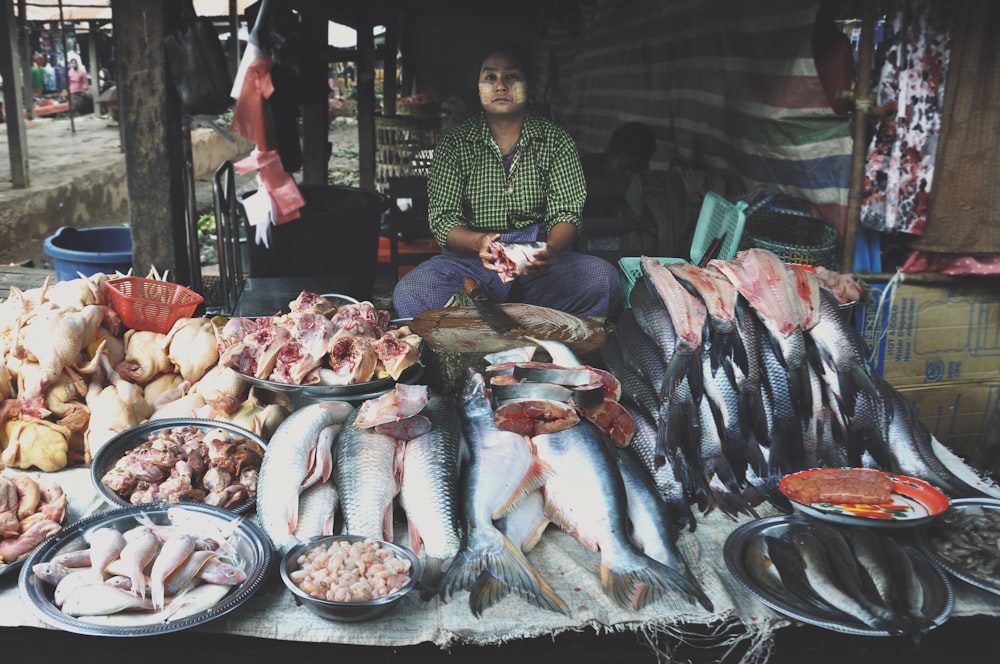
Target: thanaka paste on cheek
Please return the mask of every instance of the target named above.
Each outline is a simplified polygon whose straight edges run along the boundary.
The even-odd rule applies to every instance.
[[[478,86],[479,92],[479,96],[481,103],[485,105],[491,103],[491,95],[493,86],[489,83],[479,83]]]
[[[527,84],[522,81],[514,82],[511,87],[512,97],[514,102],[519,104],[527,102]]]

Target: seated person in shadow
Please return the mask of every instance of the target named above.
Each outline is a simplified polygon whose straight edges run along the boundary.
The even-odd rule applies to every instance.
[[[586,221],[589,247],[582,247],[583,250],[606,248],[626,255],[657,254],[657,223],[645,205],[644,182],[651,159],[657,148],[655,135],[650,127],[638,121],[630,121],[615,129],[604,152],[584,156],[581,160],[587,182],[588,196],[582,213]]]

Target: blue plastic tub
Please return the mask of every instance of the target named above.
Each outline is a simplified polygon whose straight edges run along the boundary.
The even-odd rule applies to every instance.
[[[58,280],[63,281],[75,279],[81,274],[88,276],[101,272],[112,276],[117,270],[126,274],[132,267],[132,245],[130,228],[122,226],[99,227],[82,229],[64,226],[45,239],[43,245],[43,252],[54,259],[54,265]]]

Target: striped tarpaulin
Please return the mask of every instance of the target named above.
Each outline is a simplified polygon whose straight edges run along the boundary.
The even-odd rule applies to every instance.
[[[591,6],[583,20],[568,28],[565,22],[551,22],[539,48],[547,65],[539,75],[552,116],[575,137],[583,154],[602,150],[612,130],[627,120],[639,120],[654,128],[659,146],[651,167],[664,169],[675,158],[703,168],[736,175],[748,193],[773,190],[810,201],[819,215],[842,230],[846,216],[852,143],[848,120],[830,110],[813,61],[811,37],[818,6],[817,0],[698,0],[676,1],[638,0],[634,2]]]

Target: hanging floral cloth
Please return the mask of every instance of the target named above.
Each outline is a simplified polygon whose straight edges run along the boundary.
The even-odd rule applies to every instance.
[[[934,164],[940,129],[953,23],[951,4],[928,0],[904,0],[887,25],[887,39],[891,44],[885,57],[876,92],[876,105],[886,110],[886,118],[877,125],[867,153],[864,198],[861,211],[860,225],[877,231],[922,234],[926,223],[928,203],[934,176]]]

